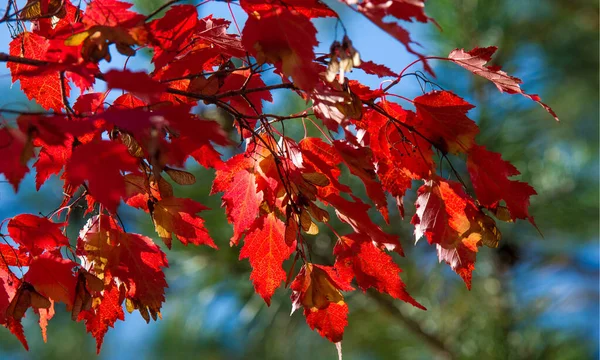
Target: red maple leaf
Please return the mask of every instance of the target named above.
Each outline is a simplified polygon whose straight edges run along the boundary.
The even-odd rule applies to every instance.
[[[384,218],[387,223],[389,223],[389,216],[387,208],[387,200],[381,183],[377,181],[373,160],[372,151],[366,147],[353,147],[346,143],[338,140],[334,142],[334,147],[338,152],[348,167],[351,173],[360,178],[365,186],[367,194],[373,202]]]
[[[225,97],[221,99],[228,102],[243,114],[253,116],[262,113],[262,101],[273,102],[272,94],[268,91],[256,91],[248,94],[243,97],[240,96]],[[234,72],[225,78],[223,85],[219,89],[219,93],[225,93],[229,91],[234,91],[244,89],[255,89],[262,88],[266,86],[259,74],[253,74],[248,71],[241,71],[237,72]]]
[[[69,246],[69,240],[62,232],[60,227],[65,225],[52,222],[45,218],[30,214],[20,214],[10,219],[7,226],[8,232],[11,238],[26,249],[33,255],[37,256],[45,250],[53,250],[61,246]]]
[[[434,91],[416,98],[415,97],[414,102],[417,112],[418,119],[420,120],[419,129],[428,140],[433,142],[442,150],[455,154],[467,152],[475,142],[475,137],[479,132],[478,126],[470,119],[465,115],[473,106],[451,92],[445,91]]]
[[[496,51],[498,47],[492,46],[491,47],[481,48],[476,47],[470,51],[466,52],[462,49],[456,49],[451,52],[448,57],[450,60],[475,74],[492,81],[501,92],[506,92],[510,94],[520,94],[538,103],[558,121],[559,119],[553,110],[547,105],[543,103],[538,95],[525,93],[520,87],[522,80],[518,78],[509,75],[498,66],[484,66],[489,62]]]
[[[0,244],[0,269],[7,271],[9,266],[14,266],[21,267],[26,266],[29,264],[31,257],[24,249],[20,248],[14,248],[13,246],[6,244]]]
[[[58,72],[51,72],[46,74],[36,75],[26,74],[29,72],[38,70],[36,66],[21,64],[17,62],[8,62],[7,66],[10,70],[12,77],[12,82],[20,81],[21,89],[30,100],[34,100],[45,109],[60,112],[64,106],[60,77]],[[50,46],[49,40],[41,36],[29,32],[25,32],[12,40],[10,44],[10,55],[37,60],[46,60],[46,55]],[[63,86],[65,92],[64,97],[67,99],[70,93],[70,88],[69,84],[65,82]]]
[[[168,267],[166,256],[150,238],[137,234],[127,233],[109,216],[104,215],[91,218],[85,228],[81,231],[78,243],[78,252],[86,256],[88,260],[87,266],[96,274],[103,275],[108,272],[122,283],[125,289],[125,296],[128,303],[128,310],[138,309],[143,318],[148,322],[150,318],[149,313],[155,319],[160,313],[160,309],[165,299],[164,292],[167,285],[162,268]]]
[[[24,280],[30,284],[41,294],[56,302],[62,302],[67,305],[67,309],[71,309],[75,295],[76,278],[74,274],[73,269],[79,265],[71,260],[64,259],[55,253],[46,252],[31,261],[28,272],[24,275]]]
[[[482,205],[494,211],[498,206],[500,201],[504,200],[513,220],[517,218],[522,219],[527,219],[535,226],[533,217],[529,214],[528,209],[530,202],[530,197],[537,194],[533,187],[524,182],[507,179],[512,176],[521,174],[510,162],[501,159],[501,154],[489,151],[483,146],[476,145],[469,151],[467,159],[467,166],[477,198]]]
[[[213,185],[212,193],[224,191],[222,199],[222,204],[226,209],[228,221],[233,224],[234,229],[234,233],[230,241],[232,245],[238,243],[241,237],[254,223],[259,214],[259,207],[263,199],[263,192],[257,192],[257,188],[255,176],[244,168],[248,164],[242,154],[240,157],[230,159],[226,164],[227,169],[223,169],[217,172],[217,177]]]
[[[62,145],[46,145],[41,148],[37,161],[33,165],[36,169],[36,188],[38,191],[41,187],[51,175],[60,173],[63,168],[72,155],[72,148],[73,140],[70,136]]]
[[[17,129],[4,127],[0,129],[0,173],[3,173],[16,192],[18,191],[19,185],[25,174],[29,172],[27,162],[34,154],[33,150],[26,135]]]
[[[354,289],[348,283],[338,276],[334,268],[332,267],[307,263],[302,268],[290,286],[293,291],[291,298],[292,300],[292,313],[300,307],[304,307],[304,313],[307,322],[311,329],[316,329],[320,335],[335,343],[341,341],[343,337],[344,329],[347,325],[347,321],[348,307],[340,291],[349,291]]]
[[[319,0],[287,0],[283,2],[276,0],[241,0],[240,3],[243,9],[249,13],[255,11],[259,13],[267,12],[277,8],[284,8],[291,9],[295,12],[297,12],[309,18],[326,17],[337,17],[337,14],[326,5]]]
[[[471,198],[463,191],[460,183],[445,180],[438,178],[427,182],[418,189],[418,197],[415,205],[417,210],[411,222],[415,227],[415,237],[418,241],[424,235],[430,244],[436,244],[437,251],[439,260],[448,263],[456,273],[462,277],[470,290],[472,273],[475,267],[475,260],[478,247],[484,244],[492,244],[496,246],[499,239],[499,234],[493,221],[481,213]]]
[[[72,185],[76,186],[82,184],[87,181],[87,185],[90,193],[95,199],[107,207],[108,211],[115,212],[120,200],[125,194],[125,183],[121,171],[137,171],[138,160],[132,157],[129,153],[126,146],[114,142],[104,141],[96,141],[76,147],[71,158],[67,163],[65,173],[66,177]]]
[[[129,70],[110,70],[103,75],[108,88],[113,88],[122,89],[142,99],[149,99],[157,97],[161,93],[166,90],[166,86],[152,79],[144,72],[133,72]]]
[[[317,83],[318,73],[313,63],[314,55],[313,47],[319,44],[316,39],[316,29],[307,17],[284,8],[278,7],[258,14],[245,9],[248,13],[249,17],[242,33],[242,43],[248,52],[255,56],[259,63],[269,62],[273,64],[286,76],[291,77],[296,85],[305,90],[312,90]]]
[[[296,246],[295,242],[287,245],[284,239],[285,235],[285,226],[283,222],[276,217],[274,213],[261,216],[248,231],[244,239],[244,244],[240,253],[240,260],[248,258],[253,269],[250,278],[253,281],[256,292],[270,305],[270,300],[275,291],[286,278],[286,273],[282,267],[283,262],[294,252]]]
[[[334,249],[334,253],[336,257],[335,269],[348,283],[355,277],[360,289],[364,291],[372,287],[383,293],[386,293],[393,297],[404,301],[424,310],[427,310],[408,294],[405,289],[405,285],[400,278],[401,269],[394,262],[392,257],[379,248],[367,236],[357,233],[341,237]]]
[[[80,314],[79,318],[85,320],[86,329],[96,340],[96,348],[98,355],[100,352],[104,337],[110,327],[113,327],[117,320],[125,321],[124,312],[122,308],[122,301],[119,289],[113,281],[110,281],[109,285],[103,291],[99,304],[92,309],[81,313]]]
[[[153,61],[157,69],[159,69],[170,63],[174,59],[184,43],[186,43],[198,24],[198,14],[195,6],[191,5],[175,5],[168,10],[162,18],[151,21],[147,26],[152,34],[152,40],[154,50]]]
[[[93,0],[86,8],[83,18],[83,23],[88,26],[100,25],[111,26],[115,26],[127,24],[132,24],[132,25],[144,20],[145,16],[129,10],[133,5],[133,4],[116,0]]]
[[[387,67],[387,66],[375,63],[371,61],[362,61],[358,67],[366,73],[369,74],[376,75],[381,78],[382,77],[397,77],[398,75]]]

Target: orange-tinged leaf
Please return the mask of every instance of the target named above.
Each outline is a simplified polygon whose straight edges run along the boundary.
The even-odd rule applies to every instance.
[[[174,235],[185,245],[190,243],[196,245],[207,245],[216,249],[217,247],[205,228],[203,219],[196,215],[199,212],[207,209],[205,206],[193,200],[183,198],[169,197],[161,200],[155,203],[152,214],[156,230],[167,246],[171,247],[172,234]]]
[[[105,274],[110,273],[111,277],[117,279],[124,286],[126,299],[133,304],[133,309],[138,309],[144,318],[149,322],[148,311],[155,319],[165,299],[164,294],[167,285],[164,273],[162,269],[169,266],[165,255],[148,237],[137,234],[127,233],[109,216],[104,215],[91,218],[80,234],[77,251],[87,258],[89,269],[94,271],[97,276],[109,282]]]
[[[46,344],[47,340],[47,330],[48,322],[54,315],[55,313],[54,304],[53,302],[49,309],[41,308],[34,310],[34,311],[38,313],[39,317],[39,324],[41,331],[43,340]]]
[[[27,351],[29,350],[28,344],[24,334],[24,331],[23,326],[21,322],[12,318],[7,318],[7,322],[5,325],[9,330],[12,334],[13,333],[22,344]]]
[[[311,329],[316,330],[322,336],[335,343],[342,340],[344,329],[347,324],[347,320],[348,308],[340,291],[348,291],[353,289],[345,279],[339,277],[336,271],[332,267],[306,263],[302,268],[290,286],[293,291],[291,298],[292,300],[292,313],[300,307],[304,307],[304,313],[307,322]]]
[[[334,343],[342,341],[344,330],[348,323],[347,318],[349,310],[348,305],[344,302],[340,302],[338,303],[330,303],[326,308],[322,309],[309,310],[305,309],[304,312],[307,324],[314,330],[316,329],[319,334]]]
[[[491,224],[476,206],[474,202],[462,189],[461,184],[437,178],[426,182],[418,191],[418,197],[416,203],[417,211],[411,222],[415,227],[415,236],[417,240],[422,236],[426,237],[430,244],[436,245],[439,260],[448,263],[454,271],[462,277],[470,290],[472,273],[475,267],[476,254],[479,248],[484,242],[489,243],[499,241],[499,234],[495,224]]]

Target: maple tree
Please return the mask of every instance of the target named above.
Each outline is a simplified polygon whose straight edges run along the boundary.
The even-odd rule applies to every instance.
[[[24,176],[34,167],[37,190],[53,175],[60,175],[65,199],[47,216],[23,214],[5,220],[0,247],[0,322],[28,348],[21,320],[31,306],[44,336],[58,302],[95,337],[99,353],[105,333],[128,312],[138,311],[147,322],[160,317],[167,284],[163,269],[168,266],[167,255],[149,236],[124,231],[118,215],[121,206],[143,209],[153,221],[157,236],[170,250],[174,238],[185,245],[205,245],[217,249],[199,214],[208,208],[193,199],[178,197],[172,183],[190,186],[198,180],[185,169],[191,160],[216,171],[211,193],[222,193],[222,205],[233,228],[230,246],[241,246],[239,258],[250,260],[250,281],[268,306],[277,288],[291,288],[291,311],[302,308],[309,327],[336,344],[342,340],[349,310],[342,292],[372,288],[425,310],[407,291],[391,253],[403,254],[399,237],[384,232],[368,214],[374,208],[388,224],[393,220],[387,200],[394,199],[400,218],[405,216],[403,197],[416,180],[419,184],[413,219],[415,241],[424,237],[469,287],[479,247],[497,247],[501,237],[495,221],[527,220],[536,226],[528,207],[534,188],[513,178],[519,170],[477,141],[478,125],[467,116],[474,106],[452,92],[440,88],[411,99],[392,92],[411,76],[424,80],[424,73],[412,71],[419,65],[433,77],[432,61],[450,61],[494,83],[501,92],[520,94],[536,102],[558,120],[551,108],[520,88],[521,80],[487,64],[497,48],[456,49],[447,56],[426,56],[413,49],[414,41],[398,21],[436,22],[424,13],[424,0],[340,0],[400,42],[416,59],[397,74],[384,65],[365,60],[346,35],[332,43],[329,54],[315,54],[317,30],[311,19],[330,18],[343,25],[340,15],[318,0],[241,0],[227,6],[240,6],[249,17],[242,29],[236,20],[198,16],[198,6],[209,7],[209,0],[195,6],[169,1],[148,16],[135,13],[129,3],[113,0],[93,0],[77,7],[68,0],[30,0],[22,6],[11,0],[0,22],[19,23],[22,29],[0,56],[28,98],[37,102],[45,111],[0,110],[3,114],[17,114],[15,122],[3,119],[0,128],[0,171],[17,192]],[[344,234],[336,234],[333,265],[312,261],[311,244],[333,215],[348,225]],[[126,68],[101,71],[98,64],[109,63],[115,51],[129,58],[142,49],[152,49],[152,71],[135,72]],[[273,92],[288,90],[304,99],[307,110],[286,115],[264,113],[263,102],[273,102]],[[195,108],[200,103],[216,106],[234,119],[233,136],[219,122],[201,118]],[[85,224],[75,243],[65,236],[75,206],[86,205]],[[285,133],[285,124],[292,122],[315,126],[323,136],[295,138]],[[374,90],[350,78],[353,67],[389,81]],[[360,198],[339,178],[344,170],[361,180],[368,198]],[[219,148],[240,145],[244,151],[227,159],[220,154]],[[451,161],[465,160],[468,174],[459,174]],[[268,74],[280,76],[278,81],[265,81]],[[440,168],[449,165],[451,181]],[[96,91],[99,84],[106,84],[106,92]],[[72,91],[80,94],[71,105]]]

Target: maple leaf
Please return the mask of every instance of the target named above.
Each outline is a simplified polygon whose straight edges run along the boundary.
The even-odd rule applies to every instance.
[[[160,309],[165,299],[164,292],[167,285],[162,268],[168,267],[166,256],[149,238],[138,234],[125,233],[112,217],[103,215],[91,218],[81,232],[78,242],[78,251],[87,257],[90,269],[93,269],[94,273],[106,281],[106,273],[119,280],[124,285],[127,309],[130,313],[136,308],[148,323],[151,315],[154,320],[160,315]]]
[[[377,172],[385,188],[394,196],[402,196],[405,190],[410,188],[410,180],[426,178],[435,171],[433,159],[433,152],[431,144],[426,140],[414,133],[412,134],[405,133],[400,125],[405,124],[411,127],[419,127],[419,122],[414,113],[403,109],[397,104],[382,100],[378,105],[390,115],[391,119],[377,111],[371,110],[365,113],[364,120],[360,125],[369,136],[363,141],[369,145],[378,164]]]
[[[0,262],[0,323],[6,326],[8,318],[6,312],[10,305],[21,283],[19,279],[9,270],[8,266],[12,266],[8,259]],[[8,250],[4,247],[0,249],[3,259],[4,259],[5,254],[15,253],[15,249],[5,251]],[[2,244],[8,246],[10,245]]]
[[[386,293],[393,297],[404,301],[424,310],[427,310],[408,294],[405,289],[405,285],[400,278],[401,269],[394,262],[392,257],[379,248],[366,236],[358,233],[354,233],[340,238],[334,249],[334,253],[336,256],[336,262],[334,266],[341,278],[343,278],[349,283],[355,276],[359,288],[366,292],[367,289],[372,287],[383,293]]]
[[[413,99],[417,111],[417,115],[421,122],[419,129],[427,139],[435,143],[438,147],[444,151],[456,154],[462,152],[466,152],[472,147],[475,142],[475,137],[479,131],[478,126],[465,115],[473,106],[451,92],[445,91],[434,91]]]
[[[295,251],[296,246],[295,241],[288,245],[284,240],[285,234],[285,226],[283,222],[276,217],[274,213],[270,213],[260,217],[249,230],[244,239],[244,244],[240,253],[240,260],[248,258],[253,269],[250,278],[253,281],[256,292],[270,305],[270,300],[276,289],[280,286],[281,282],[286,280],[286,273],[282,267],[283,262]]]
[[[326,143],[322,140],[318,138],[309,137],[304,139],[299,142],[299,148],[302,155],[302,160],[303,166],[319,172],[326,176],[329,181],[330,186],[320,188],[320,193],[324,196],[333,193],[345,192],[350,193],[352,192],[351,188],[346,185],[340,183],[339,179],[341,172],[337,165],[342,164],[342,159],[340,155],[333,146]]]
[[[185,245],[189,244],[200,245],[204,244],[216,249],[217,247],[211,238],[204,226],[204,221],[195,214],[208,208],[191,199],[169,197],[161,200],[154,204],[152,214],[155,226],[157,232],[168,248],[171,248],[172,235],[174,235]]]
[[[119,1],[117,0],[94,0],[87,6],[82,20],[84,24],[88,26],[99,25],[114,26],[131,24],[134,25],[146,18],[142,15],[129,10],[134,4]]]
[[[78,97],[76,101],[73,105],[73,109],[77,112],[81,114],[93,114],[104,111],[103,104],[105,97],[105,93],[88,93],[82,95]]]
[[[176,56],[178,51],[184,43],[186,43],[198,24],[198,14],[195,6],[191,5],[175,5],[168,10],[163,17],[152,21],[147,25],[151,34],[154,52],[152,60],[158,70],[159,69],[170,63]]]
[[[232,245],[238,243],[241,237],[254,223],[259,214],[259,207],[263,199],[263,192],[257,192],[257,188],[255,176],[247,170],[250,162],[245,159],[242,154],[226,162],[225,168],[218,171],[211,193],[224,192],[222,199],[222,204],[226,209],[228,221],[233,224],[234,229],[234,233],[230,241]]]
[[[30,214],[20,214],[10,219],[7,226],[8,232],[13,241],[14,241],[22,246],[34,255],[39,255],[45,250],[53,250],[61,246],[69,246],[69,240],[62,232],[60,227],[65,225],[55,223],[45,218]]]
[[[463,190],[460,183],[445,180],[437,178],[427,181],[418,191],[418,197],[415,205],[417,210],[411,222],[415,227],[415,235],[416,241],[425,236],[430,244],[436,244],[437,251],[439,260],[448,263],[456,273],[462,277],[470,290],[472,273],[475,267],[475,260],[478,247],[484,244],[488,245],[495,244],[499,241],[500,235],[492,219],[482,214],[473,201]]]
[[[210,193],[221,192],[228,220],[233,226],[232,246],[243,239],[239,259],[249,259],[254,287],[268,305],[283,280],[291,281],[296,259],[305,262],[292,283],[292,312],[302,306],[308,325],[340,348],[349,310],[341,291],[351,291],[353,279],[362,291],[372,288],[422,308],[408,293],[390,251],[403,255],[398,236],[384,232],[369,216],[373,207],[359,198],[350,187],[340,182],[342,162],[364,184],[368,197],[389,223],[386,192],[395,197],[400,213],[404,218],[403,196],[415,180],[425,181],[416,194],[415,236],[435,245],[439,260],[448,263],[470,288],[477,253],[481,246],[497,247],[501,236],[488,211],[501,220],[527,219],[535,225],[528,209],[533,187],[509,178],[519,174],[513,165],[474,141],[479,129],[466,115],[473,106],[449,91],[434,91],[414,98],[415,113],[387,100],[383,84],[375,90],[340,75],[338,82],[330,82],[334,64],[324,68],[327,54],[315,58],[317,31],[311,19],[340,16],[319,0],[240,0],[239,6],[249,15],[244,28],[228,34],[232,21],[209,16],[198,18],[197,5],[167,5],[147,17],[131,10],[132,4],[117,0],[90,0],[82,9],[67,0],[28,0],[16,20],[33,20],[30,30],[14,36],[8,54],[0,54],[25,94],[52,113],[23,113],[16,118],[16,129],[0,124],[0,171],[17,192],[37,147],[36,188],[64,169],[64,197],[56,216],[67,213],[65,224],[25,213],[6,220],[8,236],[0,248],[0,322],[28,348],[21,321],[30,307],[36,313],[44,342],[56,300],[65,303],[73,320],[83,321],[96,341],[98,353],[107,330],[124,317],[123,303],[129,313],[137,309],[147,322],[158,319],[165,298],[167,257],[149,237],[125,232],[116,213],[120,201],[149,213],[159,236],[170,249],[173,236],[183,243],[216,247],[198,213],[207,208],[194,200],[178,197],[165,172],[175,184],[190,185],[203,181],[185,170],[189,157],[217,171]],[[402,43],[433,74],[426,57],[414,50],[416,43],[398,21],[436,23],[424,13],[424,0],[341,0]],[[496,47],[454,50],[447,59],[493,82],[501,92],[518,93],[537,102],[556,118],[556,114],[535,95],[526,94],[520,89],[521,80],[502,72],[499,67],[487,66]],[[354,232],[340,238],[334,248],[335,266],[323,266],[307,262],[314,254],[304,235],[317,235],[319,222],[329,222],[329,214],[322,205],[329,206]],[[445,161],[447,153],[464,154],[477,200],[470,197],[459,183],[441,178],[434,162],[434,148]],[[103,59],[109,61],[111,44],[127,58],[146,46],[153,51],[153,71],[111,70],[102,74],[97,64]],[[305,111],[288,116],[263,113],[263,101],[273,102],[272,91],[284,87],[296,92],[310,106]],[[325,140],[304,136],[301,142],[286,136],[287,122],[310,120],[310,108],[332,134],[321,131]],[[83,203],[83,217],[91,216],[78,237],[75,263],[61,253],[70,242],[61,230],[71,224]],[[329,60],[354,63],[358,54],[346,34],[342,43],[334,41]],[[237,130],[246,152],[223,161],[215,146],[230,146]],[[385,65],[364,60],[358,67],[368,74],[401,79]],[[194,114],[199,101],[219,108],[218,121],[207,121]],[[97,78],[124,93],[111,103],[106,92],[89,93]],[[273,65],[284,86],[266,86],[265,62]],[[295,252],[298,241],[303,243],[287,277],[282,264]],[[69,81],[82,92],[70,108]],[[19,278],[13,272],[15,267],[26,274]],[[164,17],[150,20],[165,9]]]
[[[98,141],[81,145],[75,148],[71,158],[66,165],[65,174],[67,179],[75,186],[82,184],[87,181],[90,194],[101,203],[106,206],[108,210],[115,212],[120,200],[125,194],[125,183],[120,171],[128,171],[135,172],[138,168],[138,160],[129,155],[127,148],[125,145],[107,141]]]
[[[118,287],[111,281],[108,286],[103,292],[98,305],[91,309],[80,314],[79,319],[83,318],[85,321],[86,329],[96,340],[96,348],[98,355],[100,352],[104,337],[110,327],[113,327],[117,320],[125,321],[124,312],[122,308],[122,301],[120,297],[120,292]]]
[[[24,334],[24,331],[22,323],[12,318],[9,318],[6,325],[5,326],[9,329],[11,333],[13,333],[22,344],[27,351],[29,350],[28,344]]]
[[[14,248],[13,246],[6,244],[0,244],[0,270],[6,271],[9,266],[15,266],[20,267],[28,265],[30,260],[30,255],[25,252],[23,248]]]
[[[372,22],[404,45],[407,51],[419,57],[423,63],[425,70],[432,74],[434,74],[425,57],[412,49],[411,44],[418,44],[411,40],[408,31],[400,26],[395,22],[385,22],[383,18],[396,18],[402,20],[411,22],[415,20],[422,22],[432,21],[432,19],[426,16],[424,12],[424,0],[363,0],[359,2],[355,0],[341,0],[350,6],[357,3],[357,10],[368,18]]]
[[[255,11],[259,13],[268,12],[275,8],[287,8],[299,13],[309,18],[328,17],[337,17],[337,14],[325,4],[318,0],[287,0],[283,2],[276,0],[241,0],[240,3],[243,9],[249,13]]]
[[[327,128],[332,131],[337,131],[340,125],[345,131],[351,119],[359,120],[362,116],[362,102],[357,96],[343,89],[337,82],[327,83],[319,82],[311,94],[311,99],[313,102],[313,109],[316,116],[321,119]],[[350,133],[346,131],[347,138]]]
[[[45,109],[60,112],[64,106],[63,101],[63,94],[61,88],[61,80],[58,72],[53,72],[41,75],[23,75],[29,72],[36,70],[36,66],[22,64],[17,62],[8,62],[6,66],[10,69],[13,83],[19,80],[21,89],[30,100],[34,100]],[[45,60],[47,52],[50,46],[49,40],[41,36],[28,32],[24,32],[10,42],[9,49],[11,55],[30,59],[41,60]],[[65,92],[64,96],[68,98],[70,91],[70,87],[68,83],[63,84]]]
[[[34,155],[33,149],[25,134],[17,129],[5,127],[0,128],[0,173],[3,173],[16,192],[18,191],[19,185],[25,174],[29,172],[27,165],[28,160]]]
[[[403,256],[403,252],[397,236],[386,233],[370,219],[367,212],[371,207],[357,198],[352,201],[347,200],[336,194],[331,194],[322,198],[322,201],[328,203],[334,207],[337,215],[340,220],[350,225],[354,231],[368,236],[376,243],[380,246],[390,251],[394,251]]]
[[[375,169],[372,157],[372,152],[369,148],[363,147],[355,148],[344,142],[338,140],[334,142],[334,146],[348,167],[351,173],[360,178],[365,186],[367,194],[373,202],[384,218],[387,223],[389,223],[389,216],[387,208],[387,200],[381,184],[376,180]]]
[[[77,267],[78,264],[70,260],[60,257],[53,253],[46,252],[31,261],[28,272],[24,275],[24,280],[31,284],[39,293],[51,299],[56,302],[62,302],[66,304],[68,310],[72,307],[75,296],[76,278],[73,272],[73,268]]]
[[[351,286],[341,278],[337,274],[333,267],[307,263],[302,268],[290,286],[293,291],[291,296],[292,302],[292,313],[300,307],[304,307],[304,313],[307,323],[313,330],[316,329],[319,334],[324,337],[335,343],[340,342],[343,337],[344,329],[347,325],[347,321],[348,307],[341,292],[353,290]]]
[[[467,166],[477,198],[482,205],[492,210],[498,208],[500,201],[504,199],[512,220],[518,219],[527,219],[535,226],[533,217],[529,214],[528,209],[530,202],[530,197],[537,194],[533,187],[524,182],[507,179],[512,176],[521,174],[510,162],[501,159],[501,154],[489,151],[483,146],[476,145],[469,151],[467,159]]]
[[[39,153],[38,158],[33,165],[36,169],[36,189],[39,190],[40,188],[52,174],[58,174],[64,167],[72,154],[73,137],[68,137],[64,144],[58,145],[47,145],[43,146]]]
[[[261,113],[263,108],[262,101],[274,102],[270,91],[255,91],[243,96],[225,97],[221,99],[228,102],[236,108],[242,114],[254,116]],[[243,89],[254,89],[261,88],[266,86],[259,74],[253,74],[248,71],[235,71],[225,78],[223,85],[219,89],[220,94],[229,91],[233,91]]]
[[[253,12],[249,9],[245,9],[248,13],[249,17],[242,33],[242,43],[248,52],[254,56],[259,63],[269,62],[275,65],[285,76],[292,77],[295,84],[300,88],[309,91],[317,84],[318,74],[315,66],[312,62],[314,58],[314,46],[318,45],[316,38],[316,29],[309,19],[301,14],[293,12],[283,7],[278,7],[273,9],[259,13]]]
[[[166,86],[152,79],[144,72],[133,72],[129,70],[112,70],[105,73],[104,76],[108,88],[113,88],[122,89],[142,99],[147,99],[155,97],[166,90]]]
[[[543,103],[538,95],[525,93],[520,87],[522,80],[518,78],[509,75],[498,66],[484,66],[489,62],[496,51],[498,47],[492,46],[491,47],[481,48],[476,47],[470,51],[466,52],[462,49],[455,49],[449,54],[448,59],[477,75],[492,81],[501,92],[505,92],[511,94],[520,94],[536,102],[552,115],[557,121],[559,120],[555,112],[547,105]]]
[[[398,75],[387,67],[387,66],[375,63],[371,61],[361,61],[361,64],[357,67],[362,70],[367,74],[376,75],[381,78],[384,77],[397,77]]]
[[[55,314],[54,303],[55,302],[51,302],[51,306],[47,309],[43,308],[34,308],[34,312],[38,314],[39,318],[39,324],[42,334],[42,338],[45,343],[47,342],[47,331],[48,321],[52,319]]]

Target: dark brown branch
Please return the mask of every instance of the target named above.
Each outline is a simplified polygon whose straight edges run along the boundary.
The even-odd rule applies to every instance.
[[[228,97],[243,95],[255,92],[275,90],[276,89],[296,89],[293,83],[283,83],[256,88],[233,90],[214,95],[203,95],[171,88],[167,88],[165,92],[198,100],[201,100],[221,106],[217,103],[222,103],[220,99]],[[58,63],[53,62],[14,56],[4,53],[0,53],[0,62],[11,62],[34,66],[46,66]],[[96,74],[94,78],[105,81],[103,74]],[[233,111],[233,115],[242,115],[237,112]],[[232,110],[229,106],[226,110],[232,113]]]
[[[420,323],[404,315],[394,303],[394,301],[388,296],[372,290],[368,290],[366,294],[372,299],[376,301],[381,307],[413,333],[420,337],[423,340],[443,358],[448,360],[457,358],[457,357],[450,348],[446,345],[444,341],[433,334],[428,333],[424,331]]]

